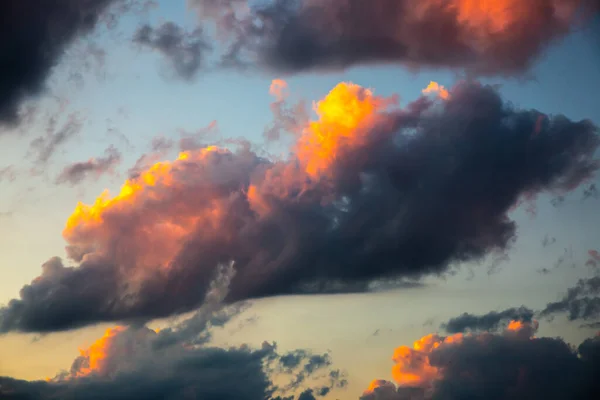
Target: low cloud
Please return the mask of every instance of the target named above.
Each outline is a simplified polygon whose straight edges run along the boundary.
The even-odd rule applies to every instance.
[[[262,400],[279,396],[305,398],[309,394],[327,393],[333,388],[345,386],[344,374],[331,367],[331,361],[327,354],[319,355],[306,350],[296,350],[291,353],[278,353],[276,343],[264,342],[260,348],[253,348],[246,345],[224,349],[209,345],[211,329],[221,326],[239,313],[240,309],[236,307],[224,307],[221,303],[234,272],[231,265],[220,266],[204,305],[191,318],[165,330],[152,330],[145,326],[118,326],[108,329],[103,336],[88,347],[80,350],[80,355],[73,362],[70,369],[59,373],[53,378],[42,381],[24,381],[0,376],[0,397],[7,400],[27,398],[33,400],[42,400],[59,398],[112,399],[130,398],[137,399],[193,398],[212,399],[239,399]],[[292,368],[286,361],[291,354],[297,361]]]
[[[575,349],[561,339],[534,336],[538,324],[513,321],[506,330],[496,333],[485,332],[466,334],[457,334],[445,337],[434,334],[426,336],[415,342],[413,346],[401,346],[394,351],[392,373],[393,381],[374,380],[361,396],[361,400],[408,400],[461,399],[473,398],[507,400],[519,399],[542,400],[551,398],[596,399],[600,394],[600,385],[596,379],[597,369],[600,364],[600,335],[586,340]]]

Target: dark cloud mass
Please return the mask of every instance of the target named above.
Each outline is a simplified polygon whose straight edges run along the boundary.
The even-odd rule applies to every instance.
[[[66,184],[75,185],[82,182],[85,179],[90,176],[95,176],[96,178],[113,169],[121,160],[121,154],[115,147],[111,146],[105,150],[105,157],[93,158],[84,162],[76,162],[64,168],[56,179],[56,183],[61,184]]]
[[[492,87],[463,82],[450,91],[448,101],[423,97],[403,108],[356,85],[340,84],[317,105],[319,118],[305,129],[293,148],[294,154],[289,161],[272,162],[259,157],[246,146],[234,151],[212,146],[188,152],[172,163],[159,163],[126,183],[124,190],[112,200],[104,198],[93,206],[78,205],[64,231],[70,257],[80,265],[44,268],[42,275],[21,289],[20,296],[0,310],[0,331],[55,331],[106,321],[161,317],[195,308],[202,300],[216,265],[233,261],[237,272],[226,300],[232,302],[261,296],[330,291],[333,286],[364,290],[371,280],[399,278],[413,279],[446,272],[452,263],[480,260],[491,253],[504,252],[516,237],[516,225],[507,212],[524,196],[530,198],[543,191],[566,193],[590,178],[599,166],[594,154],[600,143],[597,127],[588,121],[574,122],[561,115],[547,117],[540,125],[540,112],[517,109],[504,102]]]
[[[406,359],[401,360],[403,370],[414,373],[422,379],[418,384],[401,384],[398,388],[391,382],[381,380],[373,382],[363,395],[361,400],[426,400],[441,399],[532,400],[565,399],[590,400],[600,397],[600,384],[597,377],[600,360],[600,336],[586,340],[576,350],[559,338],[536,338],[516,332],[506,332],[499,334],[483,333],[447,341],[443,338],[434,339],[441,344],[437,347],[409,351]]]
[[[281,396],[292,400],[299,391],[298,398],[306,399],[314,393],[321,397],[333,388],[345,386],[344,372],[332,368],[328,354],[315,354],[307,350],[296,350],[290,353],[279,353],[276,344],[265,342],[258,349],[246,345],[225,349],[208,345],[212,329],[223,325],[243,311],[243,307],[224,307],[221,302],[227,291],[234,271],[230,266],[221,266],[202,307],[192,316],[176,325],[157,332],[142,325],[118,326],[107,330],[103,336],[86,349],[82,349],[69,370],[63,371],[47,381],[25,381],[0,376],[0,399],[5,400],[96,399],[100,400],[135,399],[212,399],[216,400],[235,399],[264,400]],[[45,265],[45,269],[55,269],[60,266],[55,259]],[[285,362],[292,355],[296,363],[292,366]]]
[[[145,327],[142,331],[133,332],[125,331],[118,334],[121,357],[113,367],[122,369],[106,374],[98,373],[67,379],[56,378],[52,382],[18,380],[0,376],[0,397],[4,400],[26,399],[31,400],[70,399],[94,400],[141,399],[148,400],[157,399],[208,399],[221,400],[232,399],[263,400],[271,398],[278,389],[265,369],[265,363],[276,365],[280,356],[273,345],[265,343],[261,349],[253,349],[245,347],[225,349],[209,347],[187,349],[181,348],[171,348],[157,352],[146,350],[145,354],[135,356],[134,360],[125,360],[125,349],[138,349],[144,348],[143,340],[149,341],[156,334]],[[85,369],[86,360],[81,357],[73,363],[71,374]]]
[[[473,73],[487,75],[517,75],[525,73],[548,46],[569,33],[580,15],[593,16],[600,10],[600,4],[594,0],[501,0],[490,2],[481,2],[465,0],[281,0],[253,3],[250,13],[245,11],[246,0],[190,0],[189,4],[198,10],[201,20],[216,22],[219,40],[227,46],[223,59],[223,66],[236,65],[246,67],[256,64],[282,72],[297,72],[315,69],[337,69],[362,64],[385,63],[399,63],[412,68],[430,67],[451,68],[463,68]]]
[[[478,315],[464,313],[457,317],[452,318],[441,326],[445,330],[450,333],[455,333],[469,331],[494,331],[513,320],[525,322],[531,322],[535,312],[525,306],[517,308],[511,308],[500,311],[492,311],[486,314]]]
[[[101,14],[114,0],[59,0],[49,1],[27,0],[5,0],[0,3],[0,69],[0,124],[12,124],[19,121],[19,106],[23,100],[41,93],[45,87],[45,81],[52,69],[58,62],[67,46],[77,37],[91,31],[95,26]]]

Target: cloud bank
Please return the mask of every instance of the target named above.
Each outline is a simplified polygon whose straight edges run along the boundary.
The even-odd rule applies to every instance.
[[[346,383],[343,372],[331,368],[331,360],[328,354],[315,354],[307,350],[296,350],[280,354],[275,343],[264,342],[259,349],[246,346],[220,348],[209,345],[213,326],[222,326],[242,310],[238,307],[224,307],[221,303],[235,272],[231,264],[221,266],[202,307],[190,318],[174,326],[161,330],[153,330],[143,325],[117,326],[106,330],[104,335],[88,347],[80,350],[80,356],[73,361],[70,369],[44,381],[24,381],[0,376],[0,396],[3,400],[20,399],[42,400],[59,398],[80,399],[237,399],[260,400],[281,398],[294,399],[296,394],[305,400],[329,393],[334,387],[344,387]]]
[[[587,339],[575,349],[559,338],[536,337],[537,322],[525,323],[514,321],[502,332],[496,333],[482,332],[474,334],[457,334],[445,337],[433,334],[424,337],[414,343],[413,347],[401,346],[394,351],[392,373],[393,381],[374,380],[360,399],[370,400],[488,399],[507,400],[519,399],[538,400],[554,398],[565,398],[585,400],[599,398],[600,386],[596,378],[600,360],[600,336]]]
[[[482,259],[491,253],[504,252],[516,237],[516,224],[507,214],[524,195],[530,198],[541,192],[567,193],[591,177],[599,166],[595,154],[600,142],[597,127],[588,121],[572,121],[563,116],[546,116],[534,110],[519,110],[504,102],[492,87],[464,82],[449,90],[448,99],[425,96],[401,108],[394,97],[383,98],[355,84],[341,83],[314,107],[319,118],[305,125],[291,149],[293,155],[286,161],[271,161],[260,157],[247,146],[232,149],[210,146],[181,153],[174,162],[158,162],[125,182],[118,195],[102,194],[93,205],[78,204],[63,232],[69,257],[77,264],[69,267],[57,258],[44,265],[42,274],[22,289],[19,297],[0,309],[0,331],[46,332],[69,329],[99,322],[162,317],[196,308],[202,301],[217,265],[234,261],[237,272],[226,301],[233,302],[258,297],[298,293],[365,290],[373,280],[404,278],[414,279],[446,272],[451,264]]]

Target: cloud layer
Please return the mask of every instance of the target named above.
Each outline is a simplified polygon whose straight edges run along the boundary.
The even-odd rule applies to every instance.
[[[226,301],[281,294],[363,290],[376,279],[413,278],[446,272],[452,263],[479,260],[491,253],[505,251],[516,236],[516,225],[507,214],[520,198],[548,191],[561,194],[577,187],[595,172],[599,164],[594,155],[600,143],[597,127],[588,121],[573,122],[563,116],[546,116],[534,110],[518,110],[503,101],[493,88],[475,83],[462,83],[451,89],[447,100],[424,96],[400,109],[395,98],[383,98],[357,85],[342,82],[314,106],[319,118],[306,124],[298,135],[289,160],[273,162],[260,157],[245,146],[232,150],[212,146],[181,153],[177,161],[157,163],[127,181],[116,197],[104,192],[93,205],[78,204],[63,232],[70,258],[79,265],[70,268],[56,258],[43,266],[43,274],[22,289],[19,297],[0,310],[0,331],[56,331],[99,322],[161,317],[193,309],[201,302],[218,265],[235,261],[236,274]]]
[[[118,326],[108,329],[103,336],[88,347],[80,350],[80,356],[75,359],[70,368],[45,381],[24,381],[0,376],[0,396],[3,400],[17,399],[46,400],[59,398],[80,399],[237,399],[262,400],[285,394],[287,399],[293,399],[296,393],[305,400],[328,393],[332,388],[346,386],[343,372],[331,368],[331,360],[328,354],[315,354],[305,350],[297,350],[286,353],[278,353],[276,344],[264,342],[261,347],[256,349],[246,345],[225,349],[208,345],[213,327],[221,326],[239,313],[240,307],[223,307],[221,301],[226,294],[234,271],[230,266],[221,266],[202,307],[190,318],[169,328],[155,331],[144,326]]]

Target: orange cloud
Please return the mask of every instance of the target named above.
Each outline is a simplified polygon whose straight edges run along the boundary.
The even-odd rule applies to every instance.
[[[442,99],[445,100],[449,99],[450,95],[448,90],[443,86],[439,85],[437,82],[431,81],[430,82],[426,88],[422,90],[423,95],[424,94],[429,94],[434,93]]]
[[[288,85],[286,81],[282,79],[274,79],[271,83],[269,90],[269,93],[277,99],[277,101],[282,101],[286,98],[288,94],[287,89],[288,91]]]
[[[437,334],[429,334],[414,342],[412,348],[408,346],[401,346],[395,349],[392,359],[394,363],[392,370],[392,377],[399,388],[419,388],[429,391],[433,390],[435,381],[444,379],[444,369],[432,361],[432,356],[439,351],[444,351],[454,346],[461,346],[467,339],[485,343],[489,341],[494,335],[488,332],[483,332],[475,334],[471,333],[466,334],[458,333],[444,337]],[[512,320],[506,329],[505,334],[518,338],[527,338],[535,340],[534,334],[538,326],[537,320],[530,323]],[[384,380],[373,380],[362,396],[366,396],[376,393],[378,387],[387,387],[391,384]],[[519,333],[519,335],[512,334]]]
[[[386,98],[375,96],[372,91],[355,84],[342,82],[333,88],[325,98],[314,105],[314,109],[319,117],[317,121],[312,121],[304,131],[297,143],[296,152],[298,158],[308,174],[314,177],[328,169],[345,151],[355,149],[365,145],[370,131],[366,128],[377,118],[377,114],[391,105],[397,104],[397,98]]]
[[[85,365],[75,372],[75,377],[80,377],[89,375],[94,372],[101,372],[105,367],[105,362],[114,343],[119,333],[124,332],[127,328],[120,326],[107,329],[102,337],[95,341],[91,346],[86,349],[79,349],[80,355],[86,360]]]
[[[236,151],[213,146],[183,152],[173,162],[158,162],[139,171],[114,196],[106,191],[90,204],[78,203],[63,231],[69,257],[79,265],[66,267],[58,258],[42,269],[42,274],[21,291],[30,294],[2,309],[2,330],[49,331],[93,323],[165,316],[193,309],[200,304],[218,265],[235,260],[237,272],[227,302],[252,297],[337,290],[365,290],[372,281],[386,276],[403,277],[444,272],[452,262],[477,259],[492,252],[504,251],[515,234],[516,224],[507,213],[516,200],[525,195],[544,191],[567,192],[589,178],[598,169],[594,154],[599,145],[596,125],[586,122],[563,121],[565,128],[556,133],[544,124],[532,147],[529,141],[535,122],[530,111],[507,109],[495,88],[474,83],[457,84],[446,108],[422,97],[400,109],[396,97],[378,97],[370,90],[351,83],[340,83],[322,100],[313,104],[318,118],[303,125],[287,160],[273,161],[257,155],[248,143],[237,143]],[[502,165],[508,182],[490,191],[487,185],[498,174],[497,165]],[[70,301],[79,301],[78,312],[65,317],[62,307]],[[499,116],[507,114],[525,123],[507,126]],[[461,164],[480,160],[476,177]],[[86,290],[63,292],[55,287],[78,287],[84,282]],[[556,154],[570,154],[563,164],[552,162]],[[508,151],[492,151],[501,142]],[[404,381],[410,381],[409,371],[404,371]],[[446,203],[456,205],[448,214]],[[475,112],[478,124],[471,124]],[[376,260],[377,268],[368,267]]]
[[[431,386],[432,382],[440,376],[439,370],[435,367],[431,366],[429,359],[430,353],[445,343],[450,343],[456,339],[451,339],[447,342],[447,338],[441,337],[436,334],[430,334],[414,342],[413,348],[406,346],[401,346],[396,349],[392,358],[395,364],[392,368],[392,376],[394,380],[399,386],[418,387],[426,388]],[[459,334],[454,336],[462,336]]]
[[[197,151],[182,152],[174,162],[157,162],[134,178],[127,180],[117,195],[112,198],[106,190],[90,206],[79,202],[69,218],[63,231],[63,237],[69,242],[71,251],[82,253],[113,254],[116,246],[124,250],[116,255],[127,260],[128,254],[136,256],[135,265],[142,268],[166,268],[182,247],[186,236],[192,232],[197,224],[202,221],[206,229],[217,224],[221,214],[218,202],[210,202],[210,192],[205,204],[198,209],[198,204],[191,204],[183,198],[170,198],[169,191],[175,193],[179,190],[184,190],[181,179],[188,165],[204,165],[212,155],[226,156],[230,151],[210,145]],[[114,233],[127,227],[118,228],[114,224],[123,224],[117,219],[118,215],[128,215],[136,220],[135,230],[122,237],[123,243],[114,243]],[[170,210],[157,211],[165,201],[172,202]]]

